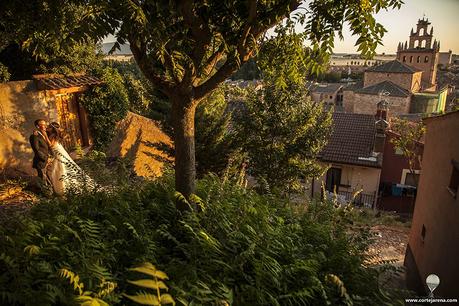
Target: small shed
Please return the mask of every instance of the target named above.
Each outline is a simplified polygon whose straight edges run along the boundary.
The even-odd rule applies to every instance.
[[[33,153],[29,143],[29,137],[34,129],[34,120],[43,118],[49,122],[59,122],[63,130],[63,145],[69,151],[74,150],[77,145],[84,148],[91,145],[92,141],[89,129],[89,122],[87,114],[80,101],[80,95],[92,86],[102,84],[101,80],[93,76],[81,75],[66,76],[53,74],[54,75],[34,75],[32,80],[7,82],[0,85],[0,173],[15,177],[35,175],[32,165]]]

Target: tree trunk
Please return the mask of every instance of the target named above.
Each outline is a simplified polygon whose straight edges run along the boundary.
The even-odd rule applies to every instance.
[[[175,151],[175,187],[178,192],[180,192],[187,200],[191,194],[195,192],[195,180],[196,176],[195,157],[195,136],[194,125],[196,104],[189,97],[183,96],[174,96],[172,99],[172,117]],[[177,208],[180,210],[184,210],[188,209],[187,204],[177,202]]]

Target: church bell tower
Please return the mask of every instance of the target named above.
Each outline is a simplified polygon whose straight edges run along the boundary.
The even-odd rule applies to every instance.
[[[415,32],[412,28],[409,38],[409,44],[400,42],[397,49],[397,59],[402,62],[408,65],[416,68],[422,70],[422,83],[421,85],[423,90],[436,90],[436,79],[437,67],[439,58],[440,42],[437,42],[433,37],[433,27],[428,28],[431,24],[428,19],[418,19]]]

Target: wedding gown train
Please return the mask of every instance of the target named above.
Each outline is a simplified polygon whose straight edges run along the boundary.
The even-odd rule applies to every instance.
[[[62,195],[71,190],[77,193],[86,190],[95,188],[95,183],[72,159],[64,148],[60,143],[56,143],[52,148],[54,155],[54,159],[51,163],[48,172],[48,177],[53,187],[55,194]]]

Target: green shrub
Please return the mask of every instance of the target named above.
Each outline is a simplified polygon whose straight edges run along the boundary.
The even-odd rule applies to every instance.
[[[82,96],[82,101],[89,115],[91,124],[92,134],[97,149],[104,148],[111,141],[114,135],[116,123],[126,116],[129,106],[128,94],[124,85],[122,76],[114,68],[106,67],[101,70],[94,73],[104,82],[102,85],[93,87]]]
[[[7,67],[1,63],[0,64],[0,83],[9,81],[11,75],[8,70],[8,67]]]
[[[83,296],[86,301],[100,299],[111,305],[131,305],[131,301],[123,297],[122,293],[132,293],[137,288],[127,280],[135,278],[129,270],[133,265],[150,262],[169,276],[169,293],[179,305],[335,305],[339,304],[370,305],[393,305],[397,300],[378,285],[379,268],[366,266],[364,253],[370,243],[367,228],[350,228],[348,219],[353,216],[347,207],[336,207],[331,203],[312,203],[307,207],[294,205],[270,195],[260,195],[242,188],[229,181],[224,182],[214,177],[208,177],[198,182],[197,195],[189,200],[200,210],[182,213],[175,209],[175,201],[185,198],[174,194],[172,175],[167,175],[157,182],[137,183],[110,193],[88,193],[43,201],[32,208],[28,214],[15,214],[0,224],[0,297],[0,304],[15,305],[74,305],[82,300],[79,288],[84,285]],[[113,290],[103,290],[107,286]]]

